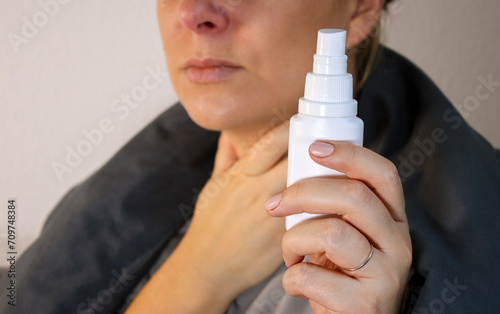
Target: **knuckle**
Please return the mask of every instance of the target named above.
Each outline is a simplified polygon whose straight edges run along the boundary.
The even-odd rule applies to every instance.
[[[324,240],[328,246],[338,247],[342,242],[344,242],[347,237],[349,232],[348,225],[341,220],[337,218],[331,218],[326,220],[325,226],[323,232],[324,236]]]
[[[285,232],[282,238],[282,249],[283,253],[287,252],[289,247],[291,247],[292,246],[294,241],[293,238],[292,230],[288,230],[290,231]]]
[[[351,180],[347,187],[347,194],[355,203],[360,204],[365,204],[369,202],[372,196],[372,192],[363,182],[356,180]]]
[[[304,187],[303,182],[301,181],[296,182],[298,183],[293,184],[290,188],[286,189],[285,193],[287,198],[293,201],[300,199],[303,193]]]
[[[282,283],[285,290],[287,294],[294,295],[298,295],[303,288],[308,285],[308,280],[310,276],[310,266],[306,263],[299,263],[289,268],[285,273],[282,279]]]
[[[411,246],[405,246],[402,250],[401,256],[402,255],[401,259],[402,261],[401,265],[403,265],[408,271],[411,266],[413,259],[413,254]]]
[[[357,153],[356,146],[352,144],[345,144],[342,149],[344,157],[343,160],[342,165],[343,163],[344,168],[349,169],[353,162],[357,157]]]
[[[354,160],[356,158],[357,150],[356,152],[356,147],[354,144],[346,143],[345,143],[343,147],[346,159],[350,160]]]
[[[395,164],[388,160],[387,162],[385,174],[385,178],[389,185],[390,186],[399,186],[400,184],[400,178],[398,170]]]
[[[302,287],[307,286],[309,279],[311,271],[311,267],[306,263],[299,263],[293,267],[293,271],[292,272],[294,281],[296,285]]]

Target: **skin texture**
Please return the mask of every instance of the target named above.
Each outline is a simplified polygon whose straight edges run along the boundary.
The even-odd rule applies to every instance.
[[[367,149],[344,143],[334,143],[334,152],[326,157],[314,157],[315,146],[311,147],[310,157],[319,164],[346,173],[347,179],[308,179],[286,188],[288,118],[297,111],[297,99],[303,95],[305,74],[311,70],[317,32],[321,28],[343,28],[348,30],[348,48],[353,48],[366,38],[376,24],[383,5],[383,0],[279,0],[158,0],[158,16],[171,80],[179,97],[192,119],[202,127],[221,131],[213,174],[199,196],[191,226],[177,248],[139,294],[127,313],[223,313],[235,297],[268,277],[284,261],[289,268],[282,279],[287,294],[309,300],[315,313],[398,313],[411,262],[411,245],[405,213],[402,186],[395,166],[388,160]],[[201,82],[190,80],[188,62],[194,59],[199,61],[214,58],[231,62],[231,74],[217,80]],[[305,211],[312,213],[332,214],[326,218],[304,222],[285,232],[284,216]],[[373,257],[365,267],[356,271],[344,270],[362,264],[370,251],[370,242],[375,247]],[[264,205],[274,194],[279,201],[266,212]],[[356,61],[355,54],[348,65],[351,73]],[[304,255],[311,255],[308,263],[301,262]],[[218,75],[216,70],[209,67],[207,73]]]

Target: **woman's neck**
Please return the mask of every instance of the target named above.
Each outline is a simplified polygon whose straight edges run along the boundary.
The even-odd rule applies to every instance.
[[[258,147],[254,147],[259,139],[260,139],[284,122],[289,120],[293,114],[290,114],[285,117],[283,121],[274,122],[262,123],[255,125],[234,129],[222,131],[226,134],[232,145],[237,158],[239,159],[246,155],[253,148],[258,149]]]

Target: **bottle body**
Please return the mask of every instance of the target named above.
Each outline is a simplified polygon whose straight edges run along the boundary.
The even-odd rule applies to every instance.
[[[309,146],[316,141],[340,141],[362,146],[363,142],[363,121],[357,117],[357,101],[353,99],[353,76],[347,72],[347,58],[345,54],[347,34],[345,30],[337,29],[323,29],[318,31],[317,49],[313,59],[313,72],[309,72],[306,76],[304,95],[299,101],[298,114],[291,118],[290,123],[287,187],[301,180],[315,177],[336,176],[343,176],[344,174],[320,165],[314,162],[309,155]],[[319,216],[305,213],[286,217],[286,230],[305,220]]]
[[[339,141],[348,142],[359,146],[363,146],[363,121],[356,116],[344,117],[323,117],[307,115],[302,113],[299,113],[290,119],[290,137],[288,153],[288,164],[287,187],[301,180],[309,178],[325,176],[342,176],[343,174],[339,172],[320,165],[314,162],[309,155],[309,146],[316,141]],[[304,213],[302,214],[291,215],[286,217],[286,230],[303,221],[320,215],[315,215]]]

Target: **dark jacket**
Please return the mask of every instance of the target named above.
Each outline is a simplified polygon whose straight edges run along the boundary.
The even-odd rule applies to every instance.
[[[407,60],[389,49],[383,48],[378,56],[372,73],[359,95],[359,115],[365,122],[365,146],[392,160],[398,167],[404,186],[407,213],[411,231],[414,259],[405,302],[405,312],[422,313],[499,313],[500,305],[495,299],[500,291],[500,244],[496,240],[500,218],[500,164],[498,154],[491,145],[468,125],[428,77]],[[18,258],[17,313],[113,313],[118,309],[132,289],[151,266],[169,240],[192,214],[197,195],[210,175],[219,134],[201,128],[192,122],[181,105],[177,104],[163,113],[136,136],[99,170],[83,182],[70,190],[48,217],[39,238]],[[0,303],[1,313],[10,313],[6,300]],[[8,278],[3,278],[0,286],[5,290]]]

